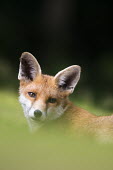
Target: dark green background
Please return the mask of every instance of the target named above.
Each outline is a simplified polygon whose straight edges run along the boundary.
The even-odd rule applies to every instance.
[[[113,19],[112,1],[106,0],[102,1],[86,0],[41,0],[31,1],[23,0],[17,1],[12,0],[8,1],[5,0],[0,2],[0,154],[0,170],[82,170],[113,170],[113,144],[106,138],[101,140],[101,135],[97,138],[84,134],[77,135],[76,133],[71,131],[67,124],[60,127],[56,123],[56,126],[49,125],[41,128],[36,133],[32,134],[29,131],[27,122],[23,114],[23,111],[18,101],[18,91],[19,81],[17,80],[19,61],[22,52],[27,51],[31,52],[38,60],[44,73],[53,75],[62,69],[76,63],[82,67],[82,72],[80,81],[77,86],[73,95],[73,102],[78,106],[83,108],[96,115],[108,115],[113,113],[113,31],[112,21]]]
[[[4,88],[12,88],[17,90],[18,85],[17,76],[18,72],[19,58],[22,52],[26,51],[30,52],[35,56],[36,56],[42,68],[44,73],[54,75],[60,70],[71,65],[76,64],[80,65],[82,69],[81,81],[77,87],[78,95],[80,96],[88,95],[92,95],[93,99],[96,104],[100,104],[100,101],[107,98],[108,100],[112,98],[113,90],[113,28],[112,24],[113,18],[112,5],[112,1],[107,0],[103,1],[99,0],[97,1],[81,0],[77,1],[71,0],[58,0],[22,1],[5,1],[1,2],[0,9],[0,86]],[[112,103],[108,102],[107,108],[113,108]]]

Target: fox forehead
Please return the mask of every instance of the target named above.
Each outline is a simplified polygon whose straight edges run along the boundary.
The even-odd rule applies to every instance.
[[[20,93],[31,92],[37,92],[38,94],[42,94],[48,96],[59,96],[59,92],[58,87],[56,84],[53,76],[45,75],[40,75],[42,76],[37,76],[35,79],[35,80],[29,82],[21,81],[20,84]]]

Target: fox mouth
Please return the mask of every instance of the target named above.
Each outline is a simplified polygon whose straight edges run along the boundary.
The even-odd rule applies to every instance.
[[[42,122],[44,121],[40,118],[30,117],[31,120],[35,122]]]
[[[46,119],[41,117],[40,118],[34,117],[30,117],[31,120],[35,122],[42,122],[46,121]]]
[[[39,118],[31,117],[31,120],[36,121],[41,121]]]

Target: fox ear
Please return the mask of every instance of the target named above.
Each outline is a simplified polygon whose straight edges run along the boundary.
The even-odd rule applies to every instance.
[[[22,54],[20,60],[19,72],[18,77],[19,80],[32,80],[30,81],[34,80],[37,75],[41,75],[41,70],[40,66],[37,61],[35,57],[30,53],[26,52],[25,52],[23,53]]]
[[[72,93],[74,90],[74,89],[78,82],[80,78],[81,68],[80,66],[74,65],[72,66],[71,66],[57,73],[55,77],[54,77],[57,84],[59,88],[63,89],[61,90],[66,90],[70,92],[68,93]]]

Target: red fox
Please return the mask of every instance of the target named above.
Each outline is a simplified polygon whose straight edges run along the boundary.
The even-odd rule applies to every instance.
[[[76,106],[74,106],[74,104],[69,101],[68,97],[74,90],[80,78],[81,68],[77,65],[73,65],[57,73],[54,77],[52,76],[42,74],[41,68],[38,62],[35,57],[31,54],[27,52],[23,52],[20,59],[20,64],[18,78],[20,81],[20,86],[19,91],[20,95],[19,100],[23,108],[25,116],[26,117],[30,127],[33,130],[38,128],[42,124],[50,120],[58,119],[63,118],[61,119],[69,120],[69,122],[71,122],[72,127],[76,129],[81,129],[85,130],[86,129],[90,132],[92,132],[102,134],[112,134],[113,136],[113,115],[111,116],[97,116],[92,114],[87,111]]]

